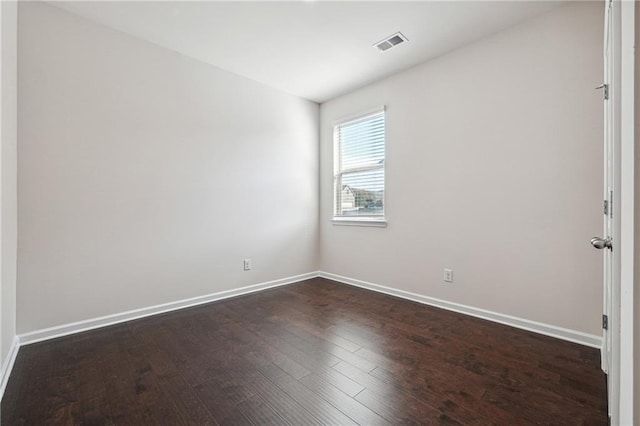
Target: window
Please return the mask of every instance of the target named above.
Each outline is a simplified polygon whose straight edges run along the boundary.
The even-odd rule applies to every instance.
[[[385,226],[384,214],[385,208],[384,202],[385,182],[385,109],[381,108],[367,114],[339,122],[334,126],[334,223],[369,224]]]

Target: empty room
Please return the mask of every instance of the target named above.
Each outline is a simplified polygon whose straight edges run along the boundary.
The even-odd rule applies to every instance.
[[[640,422],[637,322],[640,225],[640,186],[634,105],[640,91],[634,48],[639,10],[632,1],[4,1],[0,2],[1,63],[0,238],[0,420],[2,425],[242,425],[553,424],[632,425]]]

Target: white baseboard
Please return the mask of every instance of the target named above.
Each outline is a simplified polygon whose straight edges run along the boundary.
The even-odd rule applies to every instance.
[[[286,285],[313,278],[320,277],[390,295],[449,310],[530,331],[595,348],[601,348],[602,340],[601,336],[594,335],[499,313],[443,300],[384,286],[326,272],[318,271],[221,292],[115,314],[38,330],[17,336],[20,346],[64,336],[163,313],[242,295],[280,286]]]
[[[186,308],[228,298],[239,296],[294,283],[320,276],[317,271],[281,279],[216,293],[138,309],[91,319],[60,325],[19,335],[19,342],[21,346],[90,330],[150,316]]]
[[[516,317],[456,303],[413,293],[384,286],[325,272],[320,271],[320,277],[394,296],[468,315],[499,323],[537,333],[591,347],[600,349],[602,344],[602,337],[595,335]]]
[[[18,352],[20,345],[20,341],[18,336],[14,336],[6,358],[2,366],[0,373],[0,401],[1,401],[5,391],[8,381],[10,375],[14,365]]]

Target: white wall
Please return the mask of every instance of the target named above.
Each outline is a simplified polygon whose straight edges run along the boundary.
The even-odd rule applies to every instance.
[[[19,5],[19,200],[18,329],[20,333],[309,272],[317,269],[467,305],[600,335],[601,256],[587,244],[590,237],[601,233],[601,161],[602,107],[600,94],[592,89],[601,82],[602,9],[597,2],[570,5],[321,106],[320,172],[317,148],[317,106],[74,16],[46,4],[26,3]],[[382,103],[388,107],[387,229],[331,226],[332,121]],[[442,267],[454,268],[455,283],[442,284]],[[253,257],[254,271],[242,272],[242,258]],[[320,177],[321,231],[318,237],[318,173]]]
[[[564,328],[600,335],[600,317],[602,310],[602,255],[589,246],[589,239],[602,231],[602,94],[593,89],[602,82],[603,7],[599,2],[583,2],[563,7],[417,67],[321,105],[321,267],[323,271]],[[387,107],[387,184],[386,205],[389,228],[333,226],[330,222],[332,211],[332,121],[384,103]],[[443,268],[454,269],[454,284],[442,283]]]
[[[18,61],[19,66],[18,235],[18,329],[19,333],[311,272],[317,269],[318,213],[318,106],[88,21],[46,4],[26,2],[19,4]],[[253,271],[243,272],[243,258],[253,258]]]
[[[0,280],[0,365],[5,365],[8,353],[16,333],[16,259],[17,205],[16,194],[17,162],[16,158],[17,140],[17,3],[12,1],[1,1],[0,5],[1,55],[1,66],[0,73],[1,77],[0,94],[2,104],[0,121],[1,135],[0,157],[1,161],[0,168],[1,172],[0,201]]]

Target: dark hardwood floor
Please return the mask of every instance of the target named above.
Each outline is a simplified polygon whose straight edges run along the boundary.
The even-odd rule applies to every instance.
[[[314,280],[31,345],[21,348],[1,405],[2,425],[84,424],[89,425],[198,425],[287,424],[293,425],[502,424],[607,424],[605,378],[599,367],[598,350],[322,279]]]

